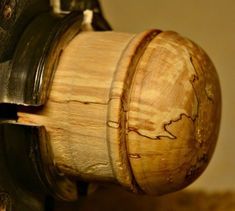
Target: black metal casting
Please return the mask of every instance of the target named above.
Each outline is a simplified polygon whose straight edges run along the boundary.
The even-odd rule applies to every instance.
[[[94,0],[60,0],[61,10],[67,12],[59,14],[54,14],[49,0],[1,0],[0,3],[0,206],[5,205],[8,211],[41,211],[45,210],[45,203],[49,201],[53,201],[53,198],[68,201],[76,200],[79,193],[85,192],[82,186],[77,188],[77,183],[58,172],[53,163],[47,133],[45,127],[29,126],[17,124],[17,109],[20,105],[35,109],[39,109],[46,103],[49,93],[55,69],[59,58],[63,49],[70,40],[80,32],[83,19],[83,11],[88,9],[93,11],[93,18],[92,25],[95,30],[111,30],[110,26],[104,18],[98,1]]]

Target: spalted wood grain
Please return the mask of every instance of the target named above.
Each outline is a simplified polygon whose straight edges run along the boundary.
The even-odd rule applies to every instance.
[[[162,194],[181,189],[196,179],[206,167],[214,150],[219,129],[221,102],[219,82],[214,66],[203,50],[192,42],[173,32],[161,32],[157,30],[153,30],[136,35],[112,32],[83,32],[76,36],[63,51],[54,78],[50,95],[47,104],[39,111],[30,113],[24,110],[18,111],[19,123],[28,124],[44,125],[49,133],[55,164],[62,173],[87,181],[108,181],[118,183],[135,192],[142,192],[150,194]]]
[[[140,186],[145,192],[152,193],[165,193],[174,189],[177,190],[187,185],[200,175],[207,165],[214,150],[218,134],[220,115],[220,90],[217,76],[213,65],[205,53],[197,46],[190,41],[181,37],[177,34],[173,32],[163,32],[152,41],[149,45],[138,65],[135,74],[130,93],[128,113],[128,134],[127,143],[129,156],[134,175]]]
[[[51,143],[54,154],[56,164],[61,171],[80,178],[88,180],[92,179],[97,180],[101,179],[114,180],[112,169],[109,157],[109,152],[108,145],[106,141],[107,133],[107,115],[110,91],[114,73],[118,62],[122,53],[133,36],[128,34],[108,32],[104,33],[84,32],[71,41],[71,42],[64,51],[62,55],[54,78],[52,88],[48,102],[44,109],[36,114],[19,113],[19,122],[25,122],[45,125],[50,135]]]

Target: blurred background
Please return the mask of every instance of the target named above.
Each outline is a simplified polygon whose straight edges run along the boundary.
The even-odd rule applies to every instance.
[[[187,37],[199,44],[210,56],[216,67],[219,75],[222,88],[223,104],[222,120],[220,134],[216,150],[213,158],[206,171],[194,184],[190,186],[190,189],[195,189],[211,191],[222,191],[235,190],[235,98],[235,0],[229,0],[166,0],[100,0],[106,17],[109,21],[115,31],[137,33],[149,29],[156,28],[164,30],[171,30],[176,31],[182,35]]]

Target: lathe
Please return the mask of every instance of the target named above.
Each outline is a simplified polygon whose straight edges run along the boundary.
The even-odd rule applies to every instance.
[[[221,112],[221,95],[219,81],[215,68],[209,57],[197,44],[175,32],[152,29],[138,34],[124,33],[112,31],[110,26],[103,16],[99,2],[95,0],[24,0],[1,0],[0,6],[0,210],[27,211],[45,210],[45,203],[48,198],[66,201],[77,201],[81,195],[85,195],[90,184],[95,183],[115,184],[137,194],[161,195],[179,190],[189,185],[204,171],[212,156],[218,135]]]

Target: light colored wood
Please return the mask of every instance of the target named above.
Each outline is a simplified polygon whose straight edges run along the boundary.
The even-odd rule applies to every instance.
[[[123,52],[134,35],[122,33],[107,32],[103,33],[96,32],[83,32],[73,39],[64,51],[62,55],[53,81],[52,88],[48,102],[44,109],[36,114],[19,113],[19,122],[24,122],[36,124],[45,125],[49,133],[52,147],[54,154],[55,163],[62,172],[87,180],[114,180],[114,177],[109,157],[108,145],[106,141],[107,137],[107,115],[110,91],[113,78],[115,73],[116,67]]]
[[[149,43],[160,31],[154,30],[152,31],[148,31],[134,37],[125,50],[122,55],[117,66],[115,74],[113,78],[112,86],[110,94],[110,98],[108,111],[107,122],[107,129],[108,133],[107,140],[110,152],[110,158],[112,165],[114,174],[119,183],[135,192],[139,191],[138,185],[135,180],[131,167],[129,165],[129,161],[127,147],[127,140],[128,122],[127,118],[128,106],[128,95],[132,82],[133,76],[135,73],[136,66],[144,53]]]
[[[205,53],[198,47],[190,41],[181,37],[177,34],[173,32],[164,32],[154,38],[147,48],[136,69],[129,99],[128,118],[128,135],[127,142],[130,161],[135,178],[140,186],[145,192],[162,194],[178,189],[189,184],[193,181],[200,175],[207,165],[214,150],[218,134],[221,108],[220,89],[217,75],[213,65]]]
[[[22,124],[29,124],[44,125],[49,133],[55,164],[62,173],[88,181],[106,181],[115,182],[136,192],[144,192],[150,194],[162,194],[181,189],[196,179],[206,167],[214,150],[219,128],[221,104],[220,88],[218,78],[214,66],[203,50],[192,42],[173,32],[162,32],[154,30],[136,35],[112,32],[82,32],[74,38],[64,50],[57,68],[48,101],[41,111],[32,113],[22,110],[18,112],[18,122]]]

